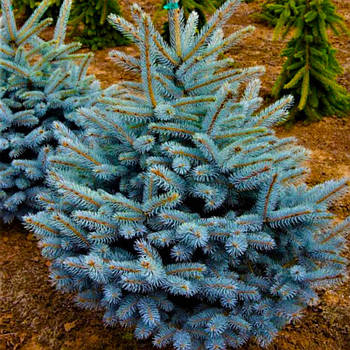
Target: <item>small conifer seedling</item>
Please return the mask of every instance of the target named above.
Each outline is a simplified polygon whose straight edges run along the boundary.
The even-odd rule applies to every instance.
[[[161,348],[171,345],[177,350],[220,350],[239,347],[252,337],[262,346],[267,345],[284,325],[298,318],[305,307],[317,301],[316,288],[331,286],[343,281],[346,273],[346,259],[340,254],[345,245],[343,234],[350,227],[350,220],[334,225],[333,216],[328,210],[329,203],[346,189],[346,180],[333,181],[311,188],[302,181],[306,171],[301,165],[308,154],[293,138],[277,139],[271,126],[287,117],[292,98],[288,96],[263,109],[259,95],[261,67],[243,69],[232,68],[232,60],[221,55],[253,29],[248,27],[225,37],[222,29],[240,1],[228,0],[198,33],[197,28],[198,15],[193,11],[185,21],[183,12],[175,6],[169,9],[169,22],[172,28],[169,46],[155,29],[149,16],[134,4],[132,9],[136,25],[111,14],[110,21],[138,45],[141,57],[135,58],[115,50],[111,55],[114,60],[140,76],[139,82],[120,82],[118,90],[119,96],[100,98],[98,107],[79,108],[76,117],[84,128],[84,137],[76,137],[61,123],[54,123],[59,146],[49,160],[48,180],[53,191],[39,200],[44,209],[34,215],[24,216],[24,223],[40,238],[43,255],[52,260],[51,276],[58,289],[76,293],[77,304],[89,308],[99,307],[105,310],[104,320],[107,325],[119,324],[134,327],[137,339],[152,338],[154,346]]]
[[[48,154],[55,143],[51,129],[52,121],[58,120],[72,126],[69,116],[77,107],[89,106],[100,92],[99,83],[91,76],[87,76],[86,73],[92,54],[79,54],[75,53],[80,46],[78,43],[64,44],[67,22],[71,4],[70,0],[64,0],[54,33],[53,39],[49,41],[42,40],[38,35],[42,30],[52,23],[51,19],[39,20],[49,6],[50,0],[43,1],[21,28],[17,28],[10,0],[1,0],[2,22],[0,37],[0,195],[0,216],[5,222],[9,222],[16,217],[20,217],[34,205],[35,196],[45,191],[43,181],[46,161]]]

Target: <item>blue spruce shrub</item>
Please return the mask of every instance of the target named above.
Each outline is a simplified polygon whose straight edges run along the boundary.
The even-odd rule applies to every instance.
[[[39,194],[45,191],[43,181],[48,153],[55,144],[51,127],[52,121],[59,120],[72,127],[71,113],[77,108],[91,105],[100,93],[99,83],[93,77],[86,74],[92,54],[80,54],[75,52],[81,47],[79,43],[64,44],[67,23],[71,5],[71,0],[64,1],[52,40],[44,41],[38,36],[42,30],[52,23],[51,19],[40,20],[49,6],[51,0],[44,0],[22,27],[17,28],[10,0],[1,0],[2,15],[0,33],[0,217],[4,222],[8,222],[27,213],[30,208],[35,208],[34,198]]]
[[[253,337],[262,346],[267,345],[284,325],[298,318],[305,307],[317,301],[316,288],[332,286],[343,281],[346,273],[346,261],[341,252],[345,245],[343,235],[350,225],[350,219],[334,226],[333,216],[328,210],[329,203],[346,189],[346,180],[332,181],[310,188],[302,180],[307,171],[301,166],[308,154],[293,138],[277,139],[271,126],[287,117],[292,98],[288,96],[265,108],[259,94],[261,68],[232,69],[232,61],[221,54],[252,30],[248,27],[225,37],[221,29],[239,3],[235,0],[228,0],[198,33],[196,25],[199,16],[193,12],[186,21],[174,2],[169,6],[170,44],[166,44],[147,15],[135,4],[132,8],[135,25],[111,14],[109,21],[138,45],[141,57],[133,58],[119,52],[112,52],[112,59],[140,75],[140,82],[120,82],[117,96],[100,98],[98,107],[80,108],[75,117],[84,128],[84,138],[77,137],[61,123],[54,123],[59,146],[56,153],[50,156],[48,178],[52,192],[39,198],[43,211],[24,217],[25,225],[33,230],[41,241],[43,255],[52,260],[51,277],[58,289],[76,293],[76,303],[87,308],[101,307],[105,311],[104,322],[109,325],[133,326],[138,339],[153,338],[153,344],[160,348],[171,345],[177,350],[237,348]]]

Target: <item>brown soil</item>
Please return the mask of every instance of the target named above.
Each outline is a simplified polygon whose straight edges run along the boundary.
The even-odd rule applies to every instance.
[[[107,350],[152,349],[151,342],[135,342],[131,331],[119,328],[111,329],[103,327],[101,320],[101,313],[95,310],[89,311],[78,309],[73,303],[71,297],[54,290],[48,281],[48,269],[49,263],[42,258],[35,239],[17,224],[0,227],[0,350],[11,349],[36,350],[73,350],[77,349],[92,350],[103,349]],[[320,304],[305,311],[305,317],[300,321],[285,328],[267,349],[272,350],[350,350],[350,283],[322,293]],[[332,178],[350,177],[350,119],[342,119],[330,117],[309,126],[299,124],[289,130],[279,128],[277,131],[280,136],[296,136],[301,144],[313,152],[310,164],[311,171],[308,182],[313,185]],[[279,55],[284,42],[272,42],[272,29],[254,20],[252,15],[258,11],[262,0],[256,0],[250,4],[243,4],[227,26],[227,31],[232,31],[248,24],[254,24],[257,29],[254,35],[233,49],[231,54],[241,66],[265,65],[267,72],[263,78],[263,94],[266,98],[279,72],[283,61]],[[132,77],[115,66],[106,57],[109,50],[103,50],[96,53],[91,71],[101,80],[104,86]],[[345,35],[333,39],[338,51],[338,57],[345,70],[344,75],[338,80],[350,90],[350,41]],[[350,194],[335,203],[332,210],[342,219],[350,214]],[[337,0],[334,1],[350,27],[350,1]],[[138,0],[148,12],[154,13],[154,0]],[[136,54],[135,48],[132,46],[121,49],[131,54]],[[257,346],[251,342],[243,349],[258,350]],[[125,0],[120,2],[124,5],[129,1]]]

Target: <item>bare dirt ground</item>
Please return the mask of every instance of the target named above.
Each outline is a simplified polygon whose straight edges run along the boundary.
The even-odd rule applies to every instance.
[[[18,223],[10,226],[0,226],[0,350],[11,349],[36,350],[73,350],[77,349],[92,350],[119,350],[152,349],[151,342],[135,342],[131,331],[119,328],[111,329],[103,327],[99,311],[89,311],[78,309],[73,303],[70,295],[64,295],[54,290],[48,281],[48,262],[42,258],[34,237],[24,231]],[[323,292],[320,304],[305,311],[305,317],[297,323],[286,327],[268,348],[270,350],[350,350],[350,284],[348,283],[331,291]],[[309,163],[311,171],[308,182],[313,185],[332,178],[350,177],[350,118],[344,119],[329,117],[316,124],[308,125],[298,124],[288,131],[280,127],[277,131],[280,136],[296,136],[301,144],[312,151],[312,157]],[[266,73],[263,79],[263,88],[262,93],[267,99],[270,90],[281,68],[283,61],[279,54],[284,42],[272,42],[272,28],[254,20],[253,14],[259,11],[261,0],[256,0],[249,4],[243,4],[225,29],[229,32],[249,24],[254,24],[257,28],[255,34],[232,50],[230,54],[242,66],[266,65]],[[109,50],[103,50],[96,53],[91,71],[101,80],[104,86],[126,79],[133,79],[114,65],[106,57]],[[338,57],[345,70],[344,75],[338,80],[350,90],[350,39],[344,36],[331,39],[338,50]],[[341,219],[350,214],[350,194],[333,205],[332,209]],[[335,2],[350,28],[350,0],[336,0]],[[154,13],[155,7],[159,1],[152,0],[138,0],[149,13]],[[241,350],[258,350],[257,346],[251,342]],[[131,54],[137,54],[134,46],[121,48]],[[123,0],[121,5],[126,5],[129,1]],[[350,257],[350,253],[345,254]]]

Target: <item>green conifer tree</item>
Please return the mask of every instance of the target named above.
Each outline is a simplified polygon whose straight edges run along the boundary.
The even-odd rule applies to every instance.
[[[114,30],[107,21],[107,17],[111,12],[119,16],[121,12],[118,0],[75,0],[72,11],[72,19],[71,23],[77,27],[82,24],[83,28],[77,39],[83,44],[88,46],[93,50],[101,49],[105,47],[111,47],[125,44],[129,41],[119,32]]]
[[[300,118],[309,121],[316,121],[327,115],[345,116],[350,109],[350,95],[346,89],[337,83],[336,78],[343,70],[335,56],[336,51],[328,40],[327,29],[331,28],[336,35],[341,31],[349,33],[343,21],[342,17],[337,14],[335,7],[331,0],[289,0],[281,14],[275,30],[275,38],[281,35],[285,36],[292,27],[296,29],[293,36],[282,53],[287,59],[283,66],[282,71],[272,91],[274,98],[287,93],[295,95],[296,103],[292,111],[290,122]]]

